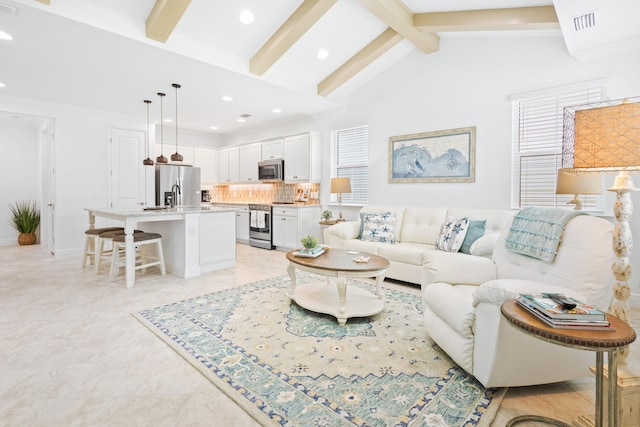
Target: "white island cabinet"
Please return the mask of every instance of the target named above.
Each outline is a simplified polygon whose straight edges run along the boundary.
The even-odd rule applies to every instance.
[[[177,207],[158,210],[131,209],[127,210],[85,208],[89,213],[89,228],[95,228],[95,217],[103,217],[123,223],[125,230],[126,260],[125,281],[128,288],[132,287],[135,281],[135,244],[133,240],[133,230],[138,229],[161,234],[164,257],[167,271],[175,276],[186,278],[198,276],[202,273],[232,267],[236,264],[235,227],[236,216],[234,211],[228,209],[208,207],[202,208]]]

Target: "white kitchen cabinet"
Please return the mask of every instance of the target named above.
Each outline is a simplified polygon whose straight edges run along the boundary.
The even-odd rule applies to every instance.
[[[283,157],[285,161],[285,181],[290,182],[319,182],[321,178],[321,139],[319,134],[314,132],[309,132],[284,138],[283,147]]]
[[[194,148],[194,166],[201,168],[201,182],[210,184],[218,182],[218,155],[217,150],[204,148]]]
[[[273,206],[273,245],[280,249],[284,249],[288,250],[302,247],[301,246],[300,240],[307,235],[315,236],[321,242],[321,231],[319,223],[321,211],[321,206],[287,207]]]
[[[283,147],[284,141],[283,137],[276,139],[262,142],[262,160],[266,160],[279,159],[284,157]]]
[[[239,182],[239,148],[238,146],[224,148],[219,150],[219,171],[218,182],[223,183],[234,183]]]
[[[258,174],[258,163],[261,159],[262,155],[262,147],[261,143],[256,143],[252,144],[242,145],[239,148],[239,168],[240,182],[247,183],[259,183]]]

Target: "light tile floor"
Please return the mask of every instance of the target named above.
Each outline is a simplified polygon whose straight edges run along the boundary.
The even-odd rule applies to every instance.
[[[181,279],[171,276],[162,277],[152,269],[145,275],[138,274],[135,286],[126,290],[122,274],[117,282],[109,283],[106,268],[97,276],[92,268],[81,269],[81,257],[53,257],[39,246],[23,247],[0,247],[0,409],[0,426],[253,426],[258,425],[220,391],[130,315],[132,312],[275,276],[285,274],[287,264],[283,252],[262,250],[239,244],[237,267],[189,279]],[[579,380],[552,385],[510,389],[493,424],[502,427],[511,417],[527,413],[535,413],[571,421],[579,415],[593,414],[594,381],[591,376]],[[400,287],[419,296],[419,287],[396,282],[386,282],[387,286]],[[632,362],[640,361],[640,345],[631,352]],[[634,323],[638,323],[638,310],[634,308]]]

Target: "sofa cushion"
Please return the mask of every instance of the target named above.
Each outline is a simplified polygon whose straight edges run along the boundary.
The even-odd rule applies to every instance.
[[[472,244],[478,239],[483,236],[484,232],[485,232],[486,220],[470,220],[468,228],[463,243],[460,248],[460,252],[470,254],[470,249]]]
[[[378,242],[369,242],[357,239],[352,239],[348,240],[345,240],[342,249],[346,250],[351,251],[365,252],[377,255],[381,246],[392,246],[390,245],[383,245]]]
[[[424,253],[433,251],[435,247],[431,245],[426,245],[414,243],[401,243],[394,245],[380,245],[378,255],[382,256],[390,260],[419,266],[423,266]]]
[[[440,231],[441,226],[445,219],[447,210],[445,207],[412,207],[405,210],[403,222],[401,229],[397,228],[396,236],[403,242],[410,242],[434,245]]]
[[[437,249],[449,252],[458,252],[464,240],[467,230],[469,222],[469,218],[456,218],[448,216],[445,220],[441,227],[439,235],[436,241],[436,249]]]
[[[361,215],[363,224],[361,240],[368,241],[386,243],[395,244],[395,229],[396,215],[389,212],[383,213],[365,213]]]

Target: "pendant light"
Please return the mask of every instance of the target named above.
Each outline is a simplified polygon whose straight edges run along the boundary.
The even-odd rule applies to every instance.
[[[183,156],[178,153],[178,90],[181,86],[180,84],[174,83],[172,85],[175,89],[175,101],[176,105],[175,110],[176,115],[175,124],[176,135],[175,139],[176,147],[176,152],[171,155],[171,161],[183,161]]]
[[[149,110],[149,105],[152,101],[148,100],[144,100],[145,105],[146,103],[147,111],[147,123],[146,144],[146,149],[145,151],[147,155],[147,158],[143,160],[143,165],[148,166],[154,165],[154,161],[149,157],[149,135],[150,131]]]
[[[165,95],[165,93],[157,93],[157,94],[160,98],[160,108],[161,112],[160,114],[161,146],[161,155],[156,158],[156,162],[165,164],[168,163],[168,159],[163,155],[163,115],[162,100]]]

